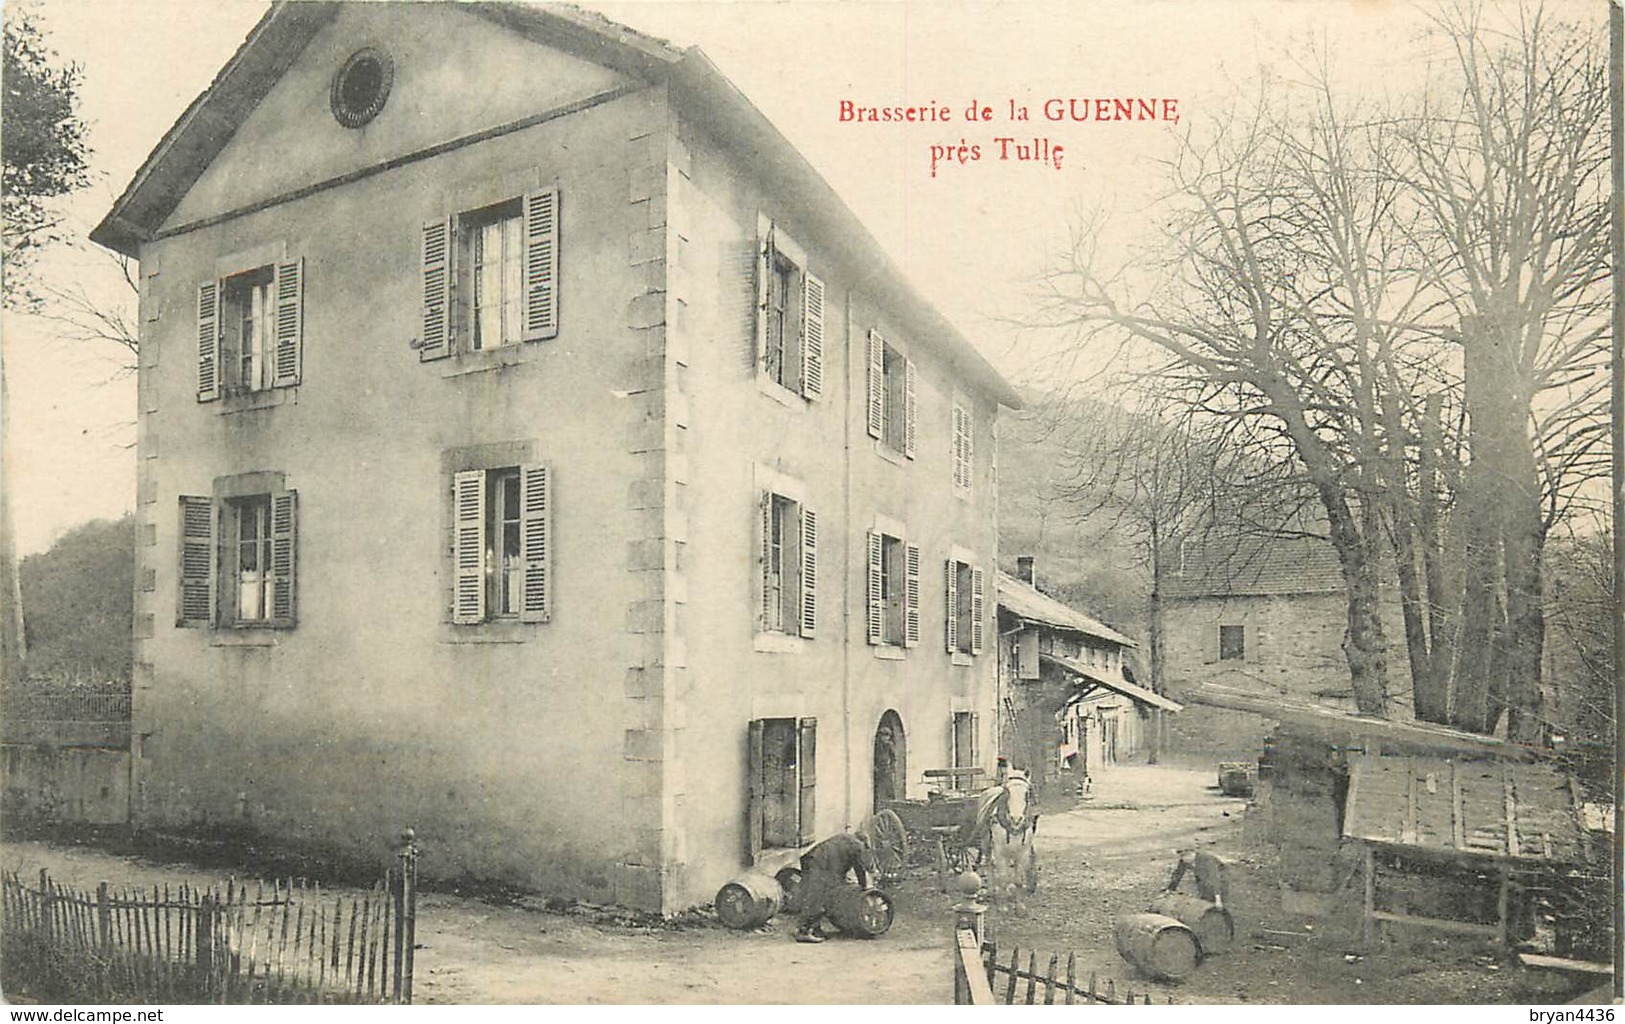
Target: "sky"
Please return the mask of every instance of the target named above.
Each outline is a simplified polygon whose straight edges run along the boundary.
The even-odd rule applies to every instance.
[[[1415,41],[1429,8],[1393,0],[1153,0],[1149,2],[868,2],[864,0],[646,1],[581,5],[680,46],[698,45],[829,181],[909,279],[1003,371],[1019,383],[1053,354],[1053,342],[1019,326],[1036,278],[1079,221],[1098,209],[1109,212],[1104,249],[1122,255],[1154,231],[1150,208],[1177,132],[1200,130],[1257,90],[1261,74],[1301,80],[1301,57],[1320,42],[1334,55],[1334,78],[1350,91],[1401,88],[1421,72]],[[94,184],[65,205],[69,228],[82,237],[106,212],[163,133],[221,68],[268,5],[247,0],[146,0],[33,0],[53,47],[83,68],[82,109],[93,151]],[[112,345],[71,341],[37,317],[7,314],[1,323],[10,405],[6,452],[20,556],[44,549],[72,525],[132,510],[135,497],[135,382]],[[52,254],[39,268],[48,283],[80,285],[101,302],[124,301],[123,285],[109,255],[86,242]],[[1104,97],[1173,100],[1179,122],[1047,122],[1044,104]],[[843,100],[856,107],[930,106],[950,111],[947,122],[907,124],[842,121]],[[980,159],[931,161],[933,145],[959,154],[961,146],[978,148]],[[1560,6],[1605,17],[1603,0],[1557,0]],[[973,103],[993,118],[969,124],[964,115]],[[1016,142],[1049,159],[1016,160]],[[1027,108],[1031,121],[1009,121],[1012,104]]]

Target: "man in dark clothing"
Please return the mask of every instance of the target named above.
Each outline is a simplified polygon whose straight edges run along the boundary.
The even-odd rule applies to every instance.
[[[855,872],[860,888],[868,888],[870,876],[877,872],[876,858],[861,834],[842,833],[824,840],[813,846],[802,858],[802,905],[794,938],[799,942],[821,943],[825,937],[820,928],[830,899],[846,881],[849,872]]]

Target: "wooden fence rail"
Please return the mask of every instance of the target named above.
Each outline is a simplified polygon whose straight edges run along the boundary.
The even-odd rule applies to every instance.
[[[409,831],[398,861],[372,889],[359,895],[330,892],[303,878],[210,887],[155,885],[150,889],[114,888],[103,881],[92,894],[54,883],[42,869],[36,887],[25,883],[15,872],[0,876],[0,942],[7,986],[45,998],[186,1003],[410,1003],[415,938],[416,850]]]
[[[1102,983],[1095,972],[1090,971],[1086,984],[1077,976],[1076,954],[1069,952],[1065,961],[1063,975],[1059,954],[1051,953],[1042,974],[1039,969],[1039,953],[1012,946],[1006,961],[1002,963],[997,944],[987,941],[981,947],[987,982],[995,1002],[1010,1005],[1019,1003],[1053,1005],[1059,993],[1064,1004],[1086,1003],[1136,1005],[1152,1005],[1152,996],[1146,992],[1136,993],[1126,986],[1120,991],[1113,979],[1108,978]],[[1021,965],[1023,952],[1027,955],[1025,965]]]

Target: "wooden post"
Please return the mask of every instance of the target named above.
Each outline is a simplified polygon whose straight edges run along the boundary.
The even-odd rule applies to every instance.
[[[402,833],[401,871],[402,901],[400,915],[404,922],[404,932],[400,945],[404,962],[397,977],[401,987],[401,1002],[411,1004],[415,943],[415,907],[417,887],[417,872],[418,850],[415,841],[415,831],[409,827]]]
[[[1510,884],[1511,875],[1510,868],[1510,863],[1504,862],[1501,866],[1498,902],[1498,938],[1503,949],[1510,949],[1510,925],[1509,918]]]
[[[104,957],[110,954],[111,946],[111,913],[109,902],[108,882],[104,880],[98,884],[97,893],[97,919],[98,943],[102,950]]]

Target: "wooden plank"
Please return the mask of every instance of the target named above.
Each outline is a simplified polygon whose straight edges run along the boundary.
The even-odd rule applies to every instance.
[[[1518,958],[1526,965],[1532,967],[1601,975],[1613,975],[1613,965],[1608,963],[1586,961],[1533,953],[1519,953]]]
[[[1036,951],[1029,951],[1029,957],[1027,975],[1027,984],[1025,994],[1025,1005],[1033,1005],[1035,996],[1037,977]]]
[[[1497,925],[1488,925],[1401,914],[1394,912],[1377,910],[1372,912],[1371,917],[1375,920],[1420,926],[1493,938],[1498,937],[1500,930]]]
[[[1018,977],[1018,967],[1019,947],[1014,947],[1012,951],[1008,969],[1009,979],[1003,1000],[1003,1005],[1013,1005]]]
[[[1076,992],[1076,978],[1075,971],[1076,961],[1075,952],[1069,952],[1066,969],[1065,992],[1065,1004],[1073,1006]]]
[[[1045,987],[1044,1005],[1053,1005],[1054,1001],[1056,974],[1059,962],[1058,954],[1051,954],[1045,978]]]
[[[1363,887],[1362,943],[1369,945],[1373,942],[1373,922],[1375,918],[1375,863],[1374,852],[1370,844],[1362,843]]]
[[[969,929],[956,929],[957,951],[968,1005],[995,1005],[995,999],[982,961],[974,932]]]

